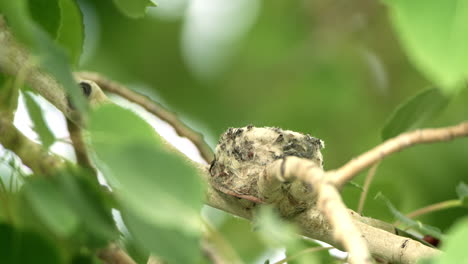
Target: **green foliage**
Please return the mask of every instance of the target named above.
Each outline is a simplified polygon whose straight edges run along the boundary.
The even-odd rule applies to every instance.
[[[247,220],[235,217],[230,216],[218,227],[218,231],[227,242],[234,250],[244,263],[252,263],[260,257],[262,253],[268,250],[268,246],[264,243],[259,233],[254,230],[251,223]]]
[[[44,180],[35,180],[27,183],[24,187],[24,191],[27,201],[32,209],[39,217],[45,225],[48,228],[59,236],[66,237],[73,233],[77,228],[79,220],[79,216],[70,208],[68,203],[63,198],[63,193],[60,192],[52,182]]]
[[[443,242],[442,248],[441,249],[444,253],[434,259],[424,260],[417,263],[446,264],[456,263],[463,264],[468,264],[468,254],[466,250],[466,239],[468,236],[468,219],[465,218],[460,220],[451,228]]]
[[[24,231],[16,229],[12,226],[4,223],[0,223],[0,248],[1,262],[7,264],[14,264],[18,263],[31,264],[55,264],[64,263],[62,256],[53,243],[49,240],[37,233],[32,231]]]
[[[443,94],[436,88],[431,88],[423,91],[412,97],[398,107],[387,121],[382,131],[382,139],[385,140],[391,138],[411,129],[413,129],[420,126],[440,113],[446,107],[449,102],[449,98]]]
[[[80,245],[85,245],[91,248],[98,248],[106,246],[109,240],[116,239],[118,234],[111,212],[110,202],[103,192],[100,186],[92,179],[93,175],[86,171],[82,170],[69,169],[60,172],[51,179],[31,179],[26,182],[23,187],[22,192],[24,199],[20,200],[19,220],[21,225],[30,228],[35,228],[39,231],[44,231],[44,226],[56,237],[66,240],[73,244]]]
[[[160,224],[147,217],[136,212],[130,208],[127,208],[122,211],[124,220],[129,230],[141,248],[148,250],[170,263],[195,263],[200,256],[200,251],[199,247],[200,241],[199,233],[193,232],[187,232],[182,226],[173,226],[166,224]],[[179,221],[179,225],[181,225],[185,222],[185,218],[179,218],[172,221]],[[170,213],[163,211],[159,211],[156,203],[153,210],[155,210],[162,214]],[[161,201],[160,204],[164,202],[165,201]]]
[[[18,101],[19,90],[17,89],[19,88],[14,85],[14,78],[10,76],[8,76],[2,73],[0,73],[0,111],[11,112],[11,113],[15,112],[17,107]]]
[[[57,37],[58,31],[60,26],[61,18],[62,20],[61,11],[59,5],[59,0],[28,0],[27,3],[29,10],[30,15],[31,13],[31,18],[39,25],[54,39]]]
[[[390,7],[392,22],[405,49],[408,55],[415,65],[424,73],[427,78],[431,80],[446,93],[452,93],[463,84],[468,76],[468,55],[465,51],[465,48],[468,44],[468,1],[462,0],[445,1],[433,0],[406,1],[402,0],[385,0],[384,2]]]
[[[68,57],[73,65],[78,65],[81,53],[83,48],[84,42],[84,32],[83,17],[80,8],[76,2],[76,0],[59,0],[59,3],[61,15],[61,22],[56,40],[58,44],[66,50]]]
[[[72,67],[101,72],[118,81],[142,84],[145,92],[171,108],[215,143],[217,136],[228,127],[249,124],[275,126],[312,134],[326,140],[325,161],[326,169],[335,168],[379,142],[380,130],[384,139],[421,126],[438,126],[457,123],[468,115],[468,89],[452,94],[467,75],[467,56],[463,49],[467,43],[466,3],[462,1],[417,1],[387,0],[397,34],[408,57],[438,89],[424,90],[399,106],[381,132],[382,125],[389,112],[405,98],[428,86],[427,81],[416,73],[394,41],[395,35],[389,32],[385,8],[375,3],[336,4],[326,5],[317,1],[247,1],[235,19],[223,24],[225,6],[211,6],[218,17],[203,30],[219,35],[221,45],[215,49],[201,49],[203,54],[191,54],[186,45],[205,45],[199,34],[188,34],[196,8],[180,7],[180,19],[163,17],[166,7],[143,18],[151,0],[79,1],[83,9],[73,0],[0,0],[0,11],[15,34],[34,55],[29,64],[37,63],[64,85],[77,107],[81,97],[71,73]],[[12,234],[34,233],[42,253],[31,252],[37,263],[55,263],[51,256],[63,254],[57,262],[74,263],[97,263],[94,250],[116,240],[117,232],[110,211],[112,206],[121,212],[132,241],[126,248],[142,263],[150,251],[173,263],[191,263],[199,260],[201,228],[199,216],[204,188],[192,168],[173,153],[167,152],[151,127],[130,111],[110,105],[99,110],[90,117],[90,135],[100,168],[113,190],[112,195],[92,180],[95,175],[67,170],[50,179],[29,179],[24,182],[17,205],[10,196],[5,204],[1,193],[0,218],[9,223],[1,235],[0,256],[12,255]],[[415,148],[389,158],[381,166],[370,192],[383,191],[403,210],[452,198],[454,185],[466,178],[467,140]],[[295,228],[286,224],[269,210],[260,212],[260,224],[253,229],[248,221],[231,217],[218,227],[219,232],[245,263],[252,263],[273,248],[286,247],[287,257],[300,255],[287,263],[331,263],[328,252],[300,253],[317,245],[294,236]],[[199,57],[207,60],[220,54],[228,54],[210,80],[200,80],[188,57]],[[423,221],[445,229],[466,212],[465,207],[423,217]],[[386,204],[394,216],[406,225],[433,235],[441,232],[406,218],[387,199]],[[366,214],[385,220],[390,216],[381,202],[369,201]],[[83,48],[84,32],[82,10],[86,17],[90,56],[84,65],[76,66]],[[360,178],[343,190],[345,202],[349,205],[358,201]],[[16,109],[15,90],[2,90],[0,107]],[[244,15],[250,11],[255,17],[244,33],[236,33],[233,42],[226,36],[247,20]],[[45,147],[52,143],[47,126],[34,125]],[[462,183],[456,191],[466,206],[466,188]],[[35,250],[21,243],[21,253]],[[224,26],[220,34],[210,29],[217,25]],[[466,233],[458,239],[458,245],[465,245]],[[42,117],[39,111],[32,111],[33,120]],[[12,87],[13,79],[9,79],[3,87]],[[1,257],[0,263],[12,263],[9,259]],[[211,14],[207,11],[201,17],[208,19]],[[459,254],[459,248],[446,256]]]
[[[457,186],[456,191],[456,192],[459,198],[462,203],[463,206],[468,207],[468,186],[466,183],[462,182]]]
[[[104,174],[116,190],[116,194],[123,207],[123,214],[135,240],[139,241],[154,253],[164,256],[169,260],[186,260],[192,258],[197,251],[197,240],[200,234],[200,227],[199,212],[202,206],[203,194],[203,185],[194,168],[180,157],[163,149],[161,139],[156,137],[154,130],[144,121],[131,111],[109,104],[101,107],[90,115],[90,128],[92,143],[99,159],[103,164]],[[168,251],[171,246],[172,250]]]
[[[44,119],[42,110],[30,93],[26,92],[27,93],[23,93],[25,100],[26,105],[29,115],[31,118],[35,129],[38,134],[43,145],[47,150],[55,141],[55,136],[50,130],[47,124]]]
[[[419,231],[423,234],[426,235],[430,235],[439,239],[443,239],[445,237],[444,236],[438,228],[432,226],[426,225],[418,221],[413,220],[407,217],[402,213],[396,209],[394,205],[391,203],[389,199],[385,197],[382,193],[378,193],[375,199],[379,199],[383,201],[394,217],[397,220],[401,222],[405,225],[410,228],[413,228]]]
[[[287,262],[296,264],[305,263],[331,263],[332,258],[328,252],[320,252],[320,254],[303,252],[307,249],[320,247],[320,245],[312,241],[302,239],[301,237],[297,235],[299,233],[297,228],[291,224],[284,221],[275,213],[271,207],[261,207],[256,218],[256,224],[258,227],[258,231],[264,243],[273,248],[285,247],[287,256],[292,260]]]
[[[10,0],[0,0],[0,12],[6,17],[8,24],[14,32],[15,37],[19,38],[35,56],[35,60],[28,61],[27,63],[35,63],[37,61],[42,68],[54,76],[59,83],[63,85],[66,90],[71,97],[74,104],[78,109],[84,109],[84,101],[82,96],[72,75],[68,57],[64,49],[58,46],[45,30],[32,19],[30,12],[43,12],[46,7],[41,8],[43,9],[36,8],[28,10],[28,4],[26,0],[8,1]],[[48,16],[36,15],[36,19],[49,19]],[[82,28],[74,28],[78,32],[82,32]],[[49,24],[49,22],[43,22],[42,24]],[[29,65],[22,65],[25,67],[31,66]],[[66,26],[70,30],[74,29]],[[65,41],[65,36],[62,41]],[[71,56],[76,58],[76,55]]]
[[[115,4],[119,9],[122,13],[129,17],[134,18],[140,18],[144,16],[146,11],[147,7],[155,6],[155,4],[150,0],[113,0]]]

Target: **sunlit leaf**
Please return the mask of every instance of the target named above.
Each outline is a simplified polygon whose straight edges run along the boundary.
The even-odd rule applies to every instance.
[[[456,186],[456,191],[458,196],[461,201],[463,206],[468,207],[468,186],[466,183],[462,182],[461,181],[457,187]]]
[[[217,228],[218,231],[226,241],[233,249],[238,256],[240,258],[246,263],[252,263],[260,257],[268,248],[262,240],[259,233],[253,230],[251,222],[240,218],[230,216]]]
[[[155,4],[150,0],[114,0],[115,4],[122,13],[132,18],[139,18],[144,16],[146,12],[147,7],[155,6]]]
[[[57,248],[46,238],[41,234],[29,231],[20,231],[15,229],[11,226],[6,224],[0,224],[0,249],[1,263],[10,264],[20,263],[25,264],[55,264],[64,263]]]
[[[43,145],[47,150],[55,141],[55,136],[50,130],[47,124],[44,119],[42,110],[30,93],[26,92],[27,93],[23,93],[28,112],[30,116],[34,126],[34,128],[38,134]]]
[[[184,234],[188,237],[199,237],[201,228],[199,212],[203,204],[203,184],[193,167],[185,162],[183,158],[172,152],[168,152],[152,127],[130,110],[124,109],[115,105],[109,104],[101,107],[90,115],[90,131],[92,144],[100,161],[105,175],[111,183],[118,198],[124,206],[132,221],[142,222],[150,228],[158,228],[162,232]],[[139,235],[138,228],[134,239],[146,240],[151,237]],[[173,241],[164,241],[169,244]],[[152,251],[157,250],[153,246]]]
[[[34,180],[27,183],[24,188],[24,192],[28,201],[35,212],[43,221],[47,227],[58,235],[64,237],[69,235],[76,230],[79,220],[78,214],[75,213],[69,206],[60,192],[60,190],[49,181],[43,180]]]
[[[65,48],[67,52],[72,63],[76,65],[79,61],[80,56],[83,48],[84,38],[84,30],[83,17],[80,9],[78,5],[75,0],[59,0],[60,2],[61,21],[59,30],[57,40],[60,45]]]
[[[385,140],[391,138],[411,129],[417,128],[440,113],[447,105],[449,101],[449,98],[441,93],[438,89],[433,88],[427,89],[419,93],[397,107],[395,111],[387,121],[382,131],[382,139]]]
[[[312,248],[318,248],[322,246],[312,241],[302,239],[298,234],[298,229],[290,223],[288,223],[280,218],[271,207],[261,207],[255,220],[258,227],[257,232],[259,232],[264,242],[272,248],[286,248],[286,255],[292,259],[286,262],[295,264],[306,263],[329,263],[332,259],[326,250],[317,254],[317,252],[311,253],[306,253]]]
[[[195,263],[200,254],[200,248],[199,235],[182,230],[177,228],[173,228],[148,221],[140,217],[138,213],[134,215],[133,210],[124,209],[122,215],[127,226],[132,235],[134,236],[137,243],[142,247],[150,251],[159,257],[171,263]],[[180,223],[185,221],[179,219]]]
[[[407,217],[395,208],[388,198],[385,197],[382,193],[378,193],[375,197],[375,199],[379,199],[383,201],[386,205],[395,218],[396,219],[401,222],[407,226],[415,229],[418,230],[425,235],[430,235],[441,240],[444,239],[444,236],[438,228],[431,226],[423,224],[421,222],[413,220]]]
[[[468,75],[468,54],[465,47],[468,46],[468,2],[464,0],[441,1],[439,0],[416,0],[412,1],[398,0],[384,0],[390,9],[392,22],[399,36],[401,42],[413,64],[440,88],[449,93],[454,92],[462,83]]]

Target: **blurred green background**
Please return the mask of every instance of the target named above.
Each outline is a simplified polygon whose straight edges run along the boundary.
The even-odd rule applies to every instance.
[[[149,8],[148,15],[140,19],[129,19],[118,12],[111,0],[79,0],[84,13],[86,33],[85,48],[80,70],[97,71],[150,96],[178,114],[185,122],[205,135],[211,146],[215,146],[218,136],[229,127],[239,127],[251,124],[258,126],[274,126],[310,134],[326,141],[324,153],[326,170],[336,168],[352,158],[381,142],[381,130],[394,109],[408,98],[431,85],[408,60],[389,21],[387,8],[378,1],[363,0],[355,1],[336,0],[326,1],[300,0],[293,1],[261,0],[160,0],[157,7]],[[415,147],[386,159],[379,168],[364,210],[365,215],[391,221],[392,217],[382,202],[372,199],[377,192],[382,192],[404,213],[433,203],[456,198],[455,187],[461,181],[468,181],[468,139],[460,139],[453,142]],[[463,88],[444,112],[423,126],[444,126],[456,123],[468,117],[468,90]],[[425,216],[420,220],[446,230],[459,216],[466,215],[466,209],[450,209]],[[344,189],[345,202],[352,208],[356,209],[360,192],[358,188],[348,187]],[[363,173],[355,182],[363,183]]]

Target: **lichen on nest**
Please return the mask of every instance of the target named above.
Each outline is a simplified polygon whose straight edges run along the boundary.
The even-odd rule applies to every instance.
[[[288,156],[295,156],[311,160],[315,162],[317,166],[322,167],[323,161],[322,155],[320,149],[324,148],[324,141],[309,135],[273,127],[258,127],[249,126],[240,128],[229,128],[221,137],[215,151],[215,158],[210,167],[211,181],[213,186],[222,192],[242,198],[249,197],[257,197],[259,201],[263,199],[262,195],[259,193],[257,183],[260,176],[264,171],[267,166],[276,160],[284,158]],[[255,201],[255,199],[249,199],[248,200]]]

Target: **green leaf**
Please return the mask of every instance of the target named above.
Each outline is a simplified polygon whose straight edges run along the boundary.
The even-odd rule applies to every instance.
[[[54,177],[55,186],[61,193],[62,197],[73,211],[80,216],[81,226],[85,234],[81,234],[88,247],[93,247],[97,248],[106,246],[109,240],[117,239],[118,233],[111,211],[111,207],[109,202],[104,194],[102,188],[91,173],[85,170],[78,169],[76,170],[69,169],[62,171]]]
[[[395,111],[387,121],[382,131],[382,139],[385,140],[398,135],[403,132],[416,128],[435,117],[438,114],[446,107],[449,101],[449,97],[445,96],[438,89],[432,88],[431,89],[427,89],[419,93],[397,107]]]
[[[50,130],[47,124],[44,119],[43,115],[42,110],[30,93],[26,92],[27,93],[23,93],[28,112],[32,120],[35,129],[38,134],[41,141],[44,147],[44,148],[48,149],[55,141],[55,136]]]
[[[146,8],[149,7],[155,6],[155,4],[150,0],[114,0],[115,5],[116,5],[121,12],[127,16],[133,18],[139,18],[144,16],[146,12]]]
[[[78,5],[75,0],[60,0],[60,10],[62,18],[57,38],[57,42],[66,49],[68,55],[71,61],[74,65],[78,64],[80,56],[82,52],[84,41],[84,29],[83,18],[82,13]]]
[[[115,105],[109,104],[100,108],[90,115],[90,129],[92,143],[99,159],[107,165],[105,172],[110,181],[116,180],[119,184],[115,186],[121,196],[122,203],[139,212],[143,216],[166,225],[194,231],[199,229],[199,211],[203,204],[203,185],[195,169],[176,154],[164,150],[160,139],[152,127],[130,110],[124,109]],[[177,220],[184,219],[184,223]]]
[[[456,192],[458,196],[461,201],[463,206],[468,207],[468,186],[466,183],[462,182],[460,182],[458,186],[456,188]]]
[[[49,34],[52,39],[55,39],[57,36],[60,24],[61,19],[62,19],[59,6],[59,0],[28,0],[27,2],[29,9],[29,13],[31,14],[31,18],[39,25]]]
[[[138,244],[143,248],[148,250],[167,261],[169,263],[197,263],[194,260],[198,259],[200,254],[199,243],[199,235],[176,228],[172,228],[149,221],[139,216],[139,213],[134,213],[133,210],[123,209],[122,215],[126,225]],[[183,220],[179,219],[180,222],[184,222]]]
[[[2,73],[0,73],[0,111],[9,112],[13,114],[16,110],[17,109],[19,90],[17,89],[19,88],[14,85],[14,80],[13,78]]]
[[[431,80],[439,86],[444,92],[451,93],[455,91],[464,81],[468,74],[468,54],[465,47],[468,46],[468,1],[462,0],[443,1],[437,0],[415,0],[411,1],[399,0],[385,0],[384,2],[389,6],[391,14],[391,19],[403,46],[414,65]]]
[[[285,247],[287,257],[290,258],[287,263],[303,264],[308,263],[330,263],[332,259],[328,251],[324,250],[320,252],[309,253],[310,249],[315,248],[319,248],[322,246],[313,241],[302,239],[298,234],[298,229],[293,225],[282,220],[270,206],[262,206],[260,209],[255,219],[255,223],[258,227],[258,231],[264,242],[272,248],[278,248]]]
[[[199,237],[201,226],[199,212],[203,204],[204,190],[202,182],[195,169],[175,153],[166,151],[160,139],[153,128],[133,112],[109,103],[99,108],[90,115],[89,126],[92,144],[99,160],[103,173],[113,187],[118,198],[126,211],[131,222],[141,222],[152,230],[135,229],[135,239],[146,241],[149,245],[155,237],[146,236],[144,232],[160,232],[168,237],[165,244],[180,243],[178,236],[168,236],[172,233],[190,237]],[[153,243],[151,250],[155,252],[160,247]],[[191,253],[192,248],[187,248]],[[188,238],[187,243],[192,242]]]
[[[20,263],[23,264],[54,264],[65,263],[61,259],[58,249],[46,238],[37,233],[29,231],[23,231],[15,230],[13,227],[6,224],[0,224],[0,249],[1,263],[10,264]]]
[[[454,263],[467,264],[468,262],[468,253],[466,249],[466,240],[468,236],[468,218],[465,217],[454,224],[455,225],[451,228],[443,242],[444,242],[441,249],[444,253],[437,256],[437,257],[419,262],[420,264],[424,263],[439,264],[450,264]]]
[[[409,227],[413,228],[419,231],[423,234],[426,235],[430,235],[441,240],[444,239],[444,236],[438,228],[431,226],[423,224],[421,222],[413,220],[407,217],[395,208],[393,204],[381,193],[379,192],[375,197],[375,199],[379,199],[384,202],[389,210],[396,219]]]
[[[47,72],[54,76],[57,81],[62,84],[66,91],[70,96],[75,107],[79,110],[85,110],[85,101],[81,92],[72,74],[69,62],[65,50],[57,45],[51,37],[38,25],[32,20],[28,10],[26,0],[17,0],[13,1],[5,0],[0,0],[0,12],[7,18],[8,26],[13,32],[15,37],[27,46],[28,50],[34,55],[35,60],[30,63],[38,61],[40,66]]]
[[[247,220],[231,216],[227,216],[229,217],[218,227],[218,231],[221,235],[234,250],[235,253],[242,259],[244,263],[253,263],[269,248],[263,241],[259,233],[252,230],[252,224]]]
[[[24,185],[24,192],[27,199],[35,213],[41,218],[47,227],[59,236],[66,237],[76,230],[79,220],[78,215],[71,209],[58,189],[50,181],[42,180],[33,180]]]
[[[279,217],[273,209],[272,207],[266,206],[262,206],[259,211],[255,219],[255,226],[258,227],[258,231],[265,243],[269,244],[272,248],[286,246],[291,244],[296,243],[298,237],[296,234],[298,233],[296,227],[291,224],[286,222],[279,218]]]

